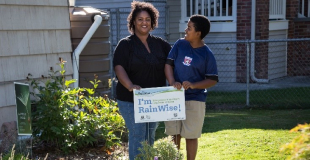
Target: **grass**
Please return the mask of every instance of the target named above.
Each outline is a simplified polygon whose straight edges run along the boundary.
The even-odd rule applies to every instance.
[[[260,105],[258,106],[272,108],[270,107],[279,108],[297,108],[295,107],[301,108],[305,107],[309,109],[310,103],[309,98],[310,100],[310,87],[298,87],[296,88],[275,89],[261,90],[254,90],[250,91],[249,96],[249,101],[250,105],[255,106]],[[233,104],[246,105],[246,91],[234,92],[217,92],[213,91],[208,94],[207,104],[211,105],[222,104]]]
[[[280,154],[279,150],[282,145],[291,141],[299,133],[291,133],[288,131],[298,124],[310,123],[309,114],[310,116],[310,109],[298,110],[272,110],[244,109],[242,110],[228,110],[224,111],[208,110],[206,114],[201,138],[199,138],[199,145],[196,160],[238,160],[242,159],[246,160],[250,159],[265,160],[281,160],[285,159],[286,155]],[[164,124],[162,122],[156,132],[156,140],[165,136],[164,132]],[[181,150],[186,156],[185,141],[182,137],[181,146]]]

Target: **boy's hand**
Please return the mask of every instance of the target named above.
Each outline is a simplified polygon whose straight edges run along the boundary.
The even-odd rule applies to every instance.
[[[182,87],[182,86],[180,82],[175,82],[172,84],[175,89],[176,87],[179,91]]]
[[[193,86],[193,84],[192,83],[188,81],[184,81],[183,84],[182,84],[185,90],[190,89],[188,88],[194,89]]]

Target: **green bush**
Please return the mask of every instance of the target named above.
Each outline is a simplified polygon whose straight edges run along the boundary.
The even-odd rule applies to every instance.
[[[290,155],[287,158],[287,159],[292,160],[303,160],[310,159],[310,124],[307,124],[307,123],[303,125],[300,124],[291,130],[290,132],[300,132],[300,134],[294,138],[291,142],[286,144],[281,147],[280,152]]]
[[[158,140],[155,142],[153,147],[149,145],[147,141],[142,142],[142,148],[138,148],[141,153],[134,159],[138,160],[142,160],[140,159],[147,160],[154,160],[154,156],[159,157],[160,160],[181,160],[183,159],[183,155],[177,148],[177,147],[174,143],[171,136],[169,136]]]
[[[33,89],[32,95],[37,99],[34,103],[35,108],[32,115],[33,123],[33,136],[37,138],[41,141],[45,142],[54,147],[59,148],[66,153],[77,150],[77,149],[89,145],[93,145],[103,140],[107,149],[120,144],[120,137],[123,132],[125,127],[123,119],[118,112],[117,103],[106,96],[103,97],[95,93],[97,87],[100,81],[96,75],[94,81],[90,81],[94,87],[93,89],[87,88],[72,88],[68,87],[76,80],[65,80],[65,73],[64,66],[66,61],[64,61],[60,58],[59,66],[61,67],[61,71],[56,71],[50,70],[49,78],[44,78],[46,82],[32,80],[31,85]]]

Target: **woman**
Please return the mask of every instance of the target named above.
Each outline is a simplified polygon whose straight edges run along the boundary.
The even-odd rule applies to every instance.
[[[155,131],[157,127],[157,122],[149,123],[135,123],[134,116],[133,89],[156,87],[161,87],[166,85],[166,81],[164,69],[166,58],[171,48],[171,46],[164,40],[158,37],[150,35],[150,32],[157,27],[159,12],[152,4],[144,2],[134,1],[131,4],[131,11],[127,19],[128,23],[128,28],[131,35],[119,41],[114,53],[113,65],[118,81],[116,88],[116,97],[118,104],[119,110],[124,119],[129,132],[129,158],[132,160],[140,153],[138,149],[141,147],[141,141],[148,141],[149,145],[153,145],[155,138]]]

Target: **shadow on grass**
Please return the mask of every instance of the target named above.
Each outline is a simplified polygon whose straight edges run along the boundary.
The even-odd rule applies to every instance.
[[[215,132],[225,130],[252,129],[278,130],[290,130],[298,124],[310,123],[309,114],[310,116],[310,109],[304,109],[276,110],[254,109],[240,109],[238,110],[221,110],[223,111],[215,110],[207,110],[205,118],[202,133],[208,133]],[[165,129],[164,128],[164,122],[160,122],[160,124],[156,132],[156,140],[166,136],[164,133]]]

